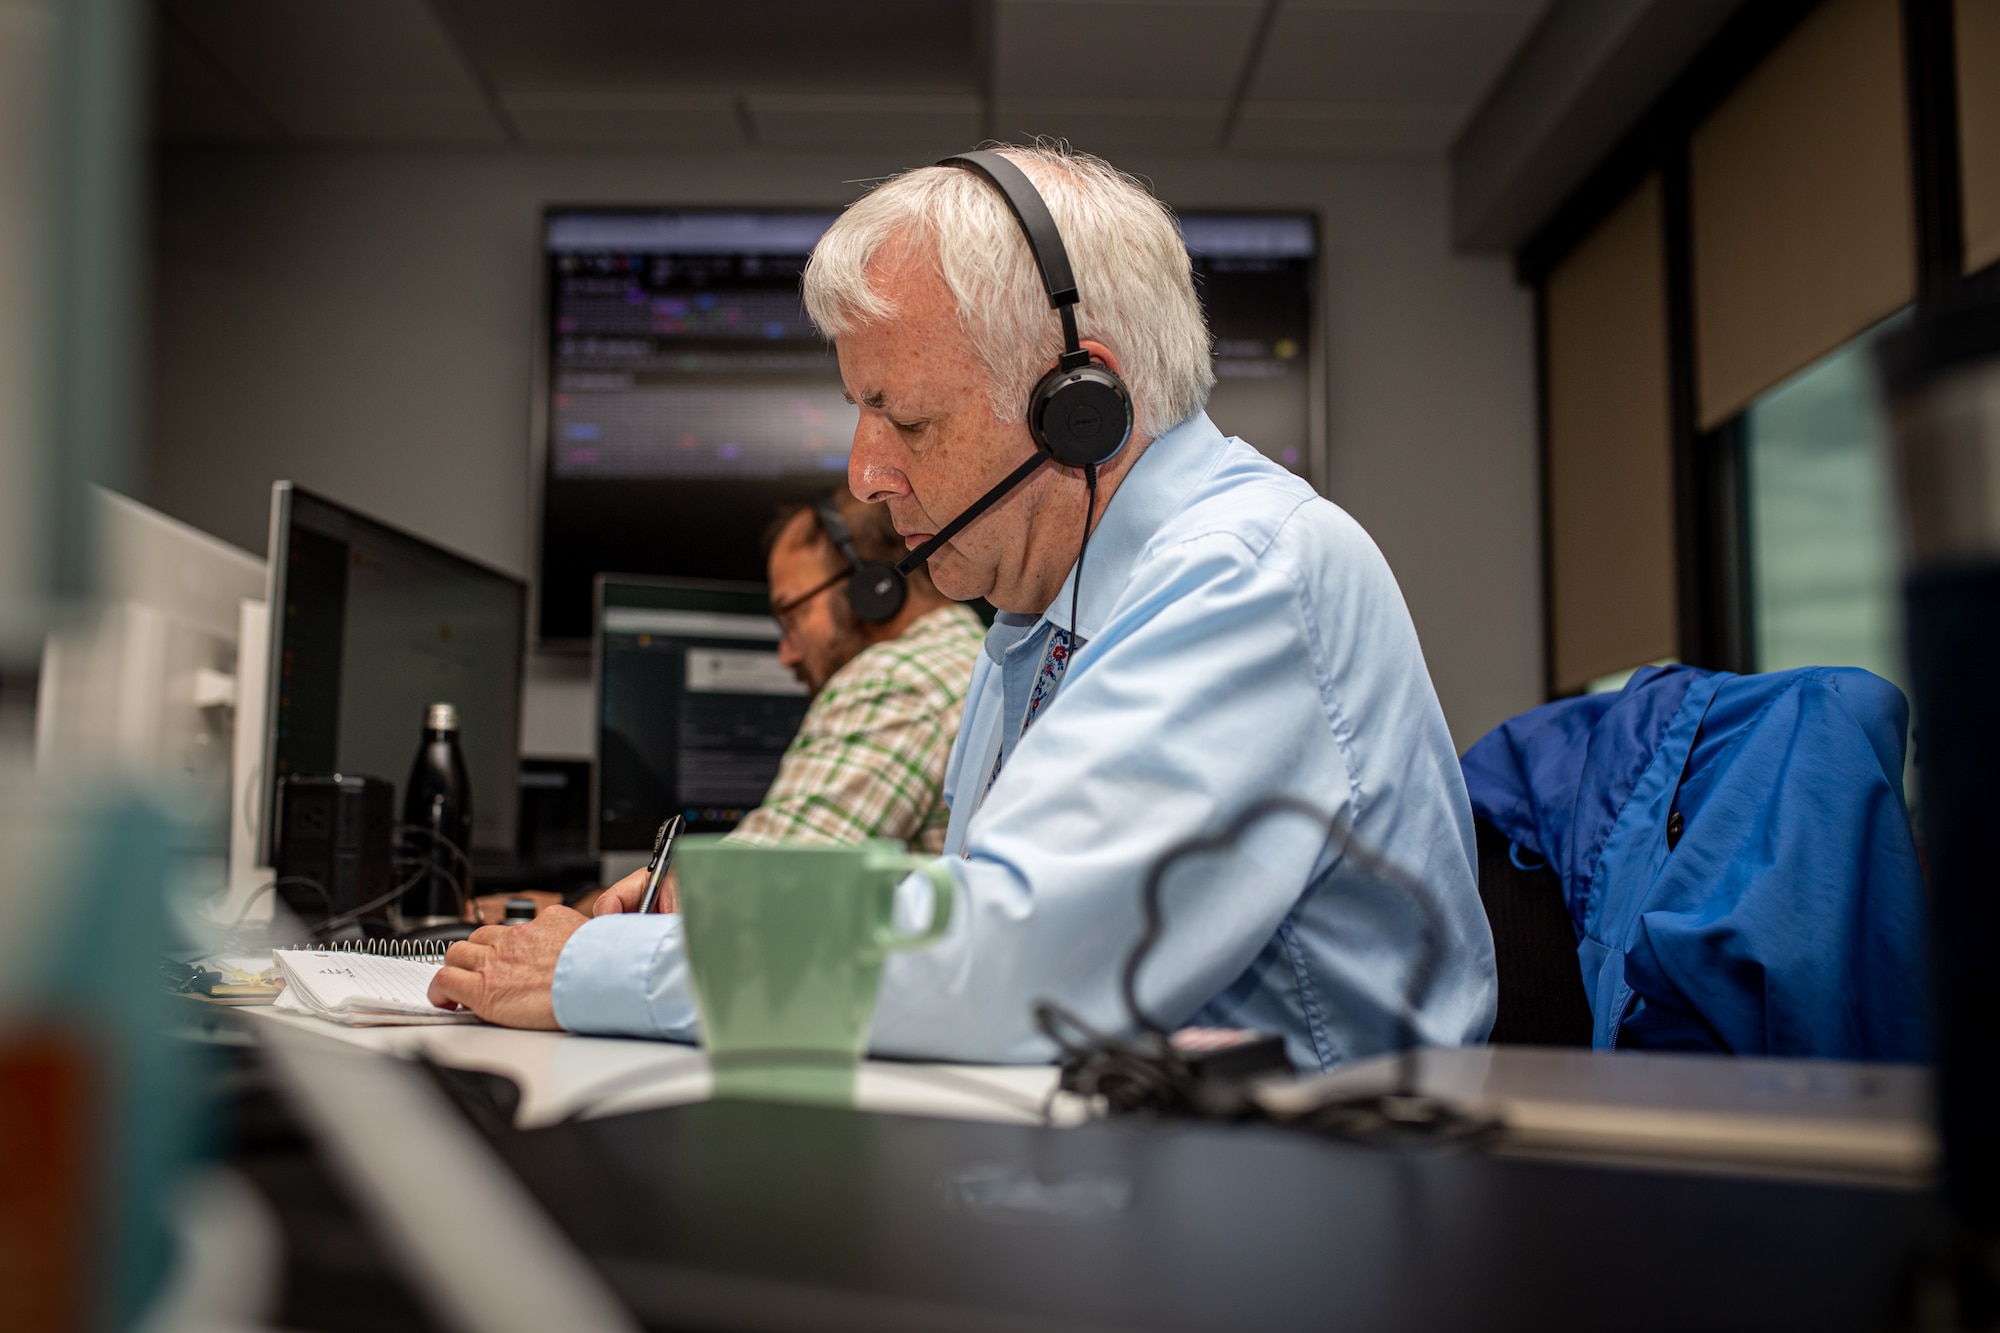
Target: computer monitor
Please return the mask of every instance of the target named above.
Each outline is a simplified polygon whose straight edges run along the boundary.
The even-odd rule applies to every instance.
[[[808,691],[777,659],[780,630],[763,585],[604,575],[596,580],[595,674],[599,709],[593,796],[594,849],[598,854],[649,849],[661,821],[680,812],[693,832],[727,832],[762,801],[808,708]]]
[[[101,599],[94,611],[58,626],[45,641],[37,695],[36,762],[44,771],[111,770],[152,782],[166,782],[212,819],[196,826],[194,852],[219,858],[226,853],[239,625],[245,603],[258,604],[265,595],[266,565],[260,558],[116,493],[95,488],[90,502],[99,553]]]
[[[544,217],[545,323],[542,370],[538,633],[543,642],[580,641],[590,632],[590,580],[601,571],[754,582],[765,575],[759,536],[770,513],[844,478],[858,409],[844,400],[836,357],[803,310],[798,281],[808,255],[836,214],[801,210],[620,210],[557,208]],[[1179,218],[1214,339],[1215,388],[1209,411],[1224,432],[1239,435],[1299,474],[1316,477],[1324,430],[1314,318],[1318,243],[1314,218],[1306,213],[1195,213]]]
[[[482,866],[501,866],[512,859],[516,834],[518,741],[525,645],[526,588],[520,580],[280,480],[273,488],[269,566],[271,587],[262,828],[271,852],[278,789],[288,775],[344,773],[384,778],[401,794],[421,741],[429,703],[456,704],[471,793],[474,860]]]

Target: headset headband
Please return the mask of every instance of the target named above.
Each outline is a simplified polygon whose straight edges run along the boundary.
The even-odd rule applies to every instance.
[[[822,529],[842,558],[848,562],[851,570],[858,571],[863,564],[833,492],[829,490],[820,493],[814,500],[815,511]]]
[[[1037,265],[1052,308],[1061,315],[1065,348],[1058,364],[1065,370],[1088,363],[1088,354],[1081,349],[1074,311],[1079,295],[1061,233],[1043,197],[1020,167],[1002,154],[988,149],[946,157],[935,165],[967,169],[985,178],[998,189],[1018,222]]]
[[[1055,367],[1037,382],[1028,402],[1027,421],[1037,452],[895,565],[906,576],[924,564],[952,538],[1049,461],[1082,469],[1094,509],[1098,467],[1112,460],[1130,437],[1133,421],[1130,393],[1111,367],[1095,363],[1081,346],[1075,311],[1079,296],[1061,234],[1045,201],[1021,167],[997,151],[981,150],[944,158],[935,165],[972,170],[999,191],[1018,222],[1041,276],[1051,306],[1060,316],[1064,348]],[[1080,582],[1082,551],[1072,593]],[[1083,550],[1088,548],[1088,518]]]

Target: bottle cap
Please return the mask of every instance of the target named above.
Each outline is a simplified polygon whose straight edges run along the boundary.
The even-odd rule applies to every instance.
[[[441,702],[428,705],[426,726],[428,730],[458,731],[458,717],[455,705]]]

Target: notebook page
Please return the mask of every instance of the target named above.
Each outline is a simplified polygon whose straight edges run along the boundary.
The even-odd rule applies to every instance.
[[[282,950],[273,954],[292,986],[311,1009],[330,1012],[376,1012],[448,1019],[456,1016],[431,1004],[426,993],[440,963],[353,953]]]

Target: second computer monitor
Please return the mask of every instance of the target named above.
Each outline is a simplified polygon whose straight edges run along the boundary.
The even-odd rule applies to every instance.
[[[400,800],[425,729],[428,704],[448,701],[456,706],[474,816],[472,853],[484,868],[511,861],[515,842],[526,591],[522,581],[303,490],[288,481],[273,486],[271,553],[271,646],[263,791],[267,812],[275,808],[278,789],[288,775],[370,775],[392,783]],[[275,819],[262,822],[270,849],[275,849]]]
[[[727,832],[763,800],[806,713],[809,691],[777,660],[781,629],[770,613],[764,585],[601,575],[596,580],[597,747],[593,809],[597,852],[646,850],[667,815],[682,814],[692,832]]]

